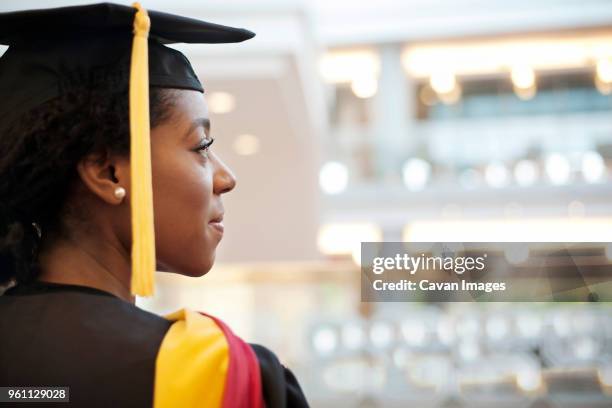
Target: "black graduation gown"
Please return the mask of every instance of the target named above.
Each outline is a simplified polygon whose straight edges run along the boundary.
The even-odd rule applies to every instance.
[[[73,285],[62,285],[38,282],[30,285],[11,288],[0,299],[0,386],[70,386],[70,407],[152,407],[156,357],[162,341],[172,322],[143,310],[108,293],[97,289]],[[307,402],[294,375],[280,363],[275,354],[260,345],[251,345],[259,361],[264,397],[267,408],[286,407],[308,407]],[[41,407],[40,402],[31,405]],[[20,402],[19,407],[27,406]]]

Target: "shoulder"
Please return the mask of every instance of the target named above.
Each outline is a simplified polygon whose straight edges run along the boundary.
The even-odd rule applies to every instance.
[[[219,319],[208,314],[182,309],[165,317],[174,323],[160,349],[157,364],[156,389],[156,400],[174,400],[178,388],[182,389],[181,396],[193,395],[192,399],[205,402],[205,406],[218,405],[221,401],[229,406],[243,406],[238,403],[263,398],[266,408],[303,407],[309,406],[293,373],[281,364],[277,356],[264,346],[246,343],[232,332],[230,328]],[[180,385],[176,383],[176,369],[182,370]],[[207,391],[203,394],[200,386],[205,381],[207,385]],[[192,385],[185,387],[186,382]]]
[[[308,407],[307,401],[296,378],[292,372],[281,363],[275,353],[262,345],[254,344],[249,344],[256,355],[259,363],[263,390],[266,406],[271,408],[280,407]]]
[[[99,344],[120,345],[124,347],[132,346],[136,349],[143,347],[152,354],[171,325],[165,318],[141,309],[116,297],[95,293],[90,290],[63,288],[57,290],[41,291],[12,296],[0,296],[2,322],[0,326],[11,327],[15,331],[54,333],[56,338],[64,337],[90,341]],[[39,316],[36,320],[25,319],[24,316]]]
[[[39,385],[54,383],[64,384],[71,387],[71,401],[80,406],[85,406],[92,401],[97,401],[99,406],[123,405],[138,406],[151,406],[156,360],[160,345],[171,324],[164,319],[114,297],[96,294],[89,291],[57,290],[27,294],[0,296],[0,332],[4,334],[0,339],[0,359],[3,363],[0,372],[0,383]],[[24,361],[36,361],[36,370],[32,370],[32,364],[24,364]],[[92,375],[83,375],[84,371]]]

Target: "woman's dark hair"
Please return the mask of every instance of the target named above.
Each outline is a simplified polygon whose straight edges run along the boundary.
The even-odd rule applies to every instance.
[[[0,286],[13,282],[27,282],[35,279],[39,271],[37,259],[38,249],[42,243],[36,228],[42,229],[42,241],[46,244],[55,237],[67,235],[64,218],[70,211],[65,205],[71,188],[78,179],[77,163],[88,154],[106,154],[129,155],[129,112],[128,93],[124,73],[109,71],[99,74],[72,73],[64,76],[66,80],[60,87],[60,96],[46,102],[25,114],[17,121],[0,132]],[[150,119],[152,128],[166,120],[169,116],[173,102],[172,94],[168,89],[150,88]]]

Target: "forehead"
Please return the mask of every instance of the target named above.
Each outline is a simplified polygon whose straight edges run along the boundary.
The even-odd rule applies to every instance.
[[[173,113],[176,118],[180,120],[192,121],[196,119],[205,118],[209,117],[208,107],[204,95],[200,92],[192,90],[173,90],[174,103],[173,104],[174,111]]]
[[[151,130],[152,141],[154,145],[183,145],[183,143],[190,143],[192,138],[199,134],[195,130],[209,117],[208,108],[203,94],[197,91],[187,90],[171,90],[169,107],[170,111],[168,117]]]

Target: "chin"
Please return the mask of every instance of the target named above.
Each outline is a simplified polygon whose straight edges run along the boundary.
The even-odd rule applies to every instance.
[[[169,266],[169,264],[161,262],[157,262],[156,270],[160,272],[168,272],[190,277],[200,277],[206,275],[211,269],[214,263],[215,256],[214,254],[206,259],[199,260],[202,261],[196,264]]]
[[[201,277],[205,275],[209,272],[210,268],[209,269],[203,270],[190,271],[182,272],[176,272],[178,273],[185,276],[194,277]]]

